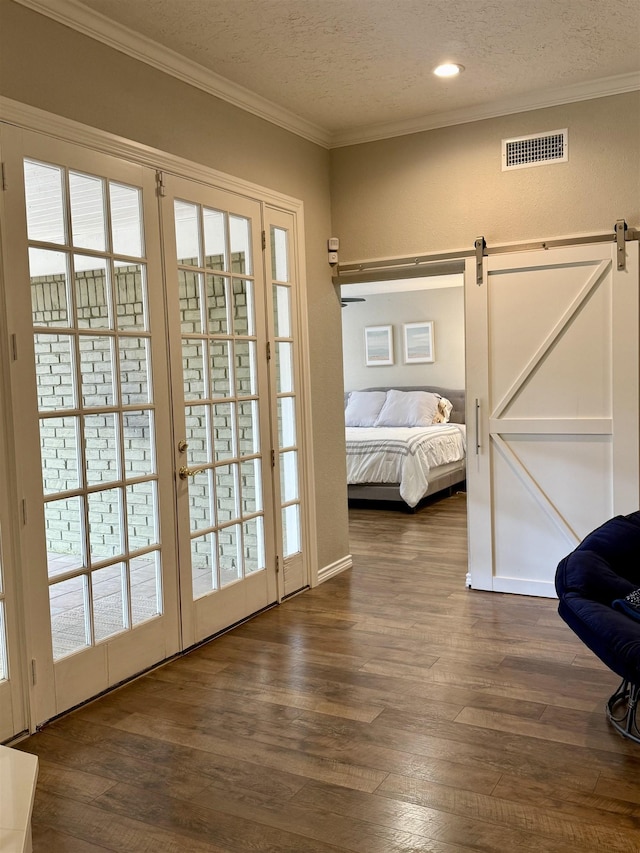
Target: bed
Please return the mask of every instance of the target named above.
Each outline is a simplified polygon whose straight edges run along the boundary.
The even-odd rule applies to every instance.
[[[345,410],[348,496],[350,500],[401,501],[413,509],[424,498],[464,482],[466,474],[466,435],[464,401],[464,391],[432,386],[408,386],[372,388],[345,393]]]

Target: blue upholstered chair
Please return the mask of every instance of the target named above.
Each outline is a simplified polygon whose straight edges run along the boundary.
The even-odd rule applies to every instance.
[[[559,599],[558,614],[586,645],[614,672],[622,678],[622,683],[608,701],[606,710],[610,722],[622,735],[640,743],[640,731],[636,714],[640,695],[640,615],[621,601],[640,587],[640,511],[626,516],[616,516],[589,534],[576,549],[559,563],[556,573],[556,589]]]

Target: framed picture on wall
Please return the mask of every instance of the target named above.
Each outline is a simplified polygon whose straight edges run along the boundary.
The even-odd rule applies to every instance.
[[[367,366],[376,366],[393,365],[394,361],[393,354],[393,332],[391,324],[378,326],[365,327],[365,362]]]
[[[409,323],[403,325],[404,337],[404,363],[423,363],[434,362],[435,358],[434,352],[433,321],[427,322]]]

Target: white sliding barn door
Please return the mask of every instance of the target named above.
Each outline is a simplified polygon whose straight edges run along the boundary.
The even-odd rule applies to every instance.
[[[616,244],[596,244],[494,255],[486,258],[482,285],[476,283],[475,260],[467,262],[465,281],[467,376],[469,550],[470,584],[473,588],[554,597],[555,566],[587,533],[613,515],[639,509],[638,242],[627,242],[626,270],[616,269]]]

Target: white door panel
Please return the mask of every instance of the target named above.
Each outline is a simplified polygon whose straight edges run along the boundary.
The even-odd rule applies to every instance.
[[[470,580],[473,587],[552,596],[556,565],[588,532],[614,514],[630,512],[638,508],[638,245],[628,242],[626,271],[617,271],[614,244],[595,245],[488,256],[482,286],[476,285],[474,264],[467,266],[466,301],[468,414],[470,455],[468,467]]]
[[[163,210],[165,266],[168,278],[168,305],[173,401],[174,456],[178,531],[183,642],[186,648],[236,623],[277,600],[275,534],[273,502],[267,354],[267,306],[261,238],[261,204],[255,200],[167,174]]]
[[[38,724],[179,650],[177,586],[173,504],[173,471],[165,448],[169,447],[168,391],[164,300],[159,242],[160,235],[154,170],[31,133],[3,128],[5,165],[13,180],[5,196],[12,215],[6,219],[8,238],[5,253],[14,278],[8,292],[10,332],[15,335],[17,358],[11,363],[17,462],[23,507],[21,532],[28,656],[34,663],[32,724]]]

